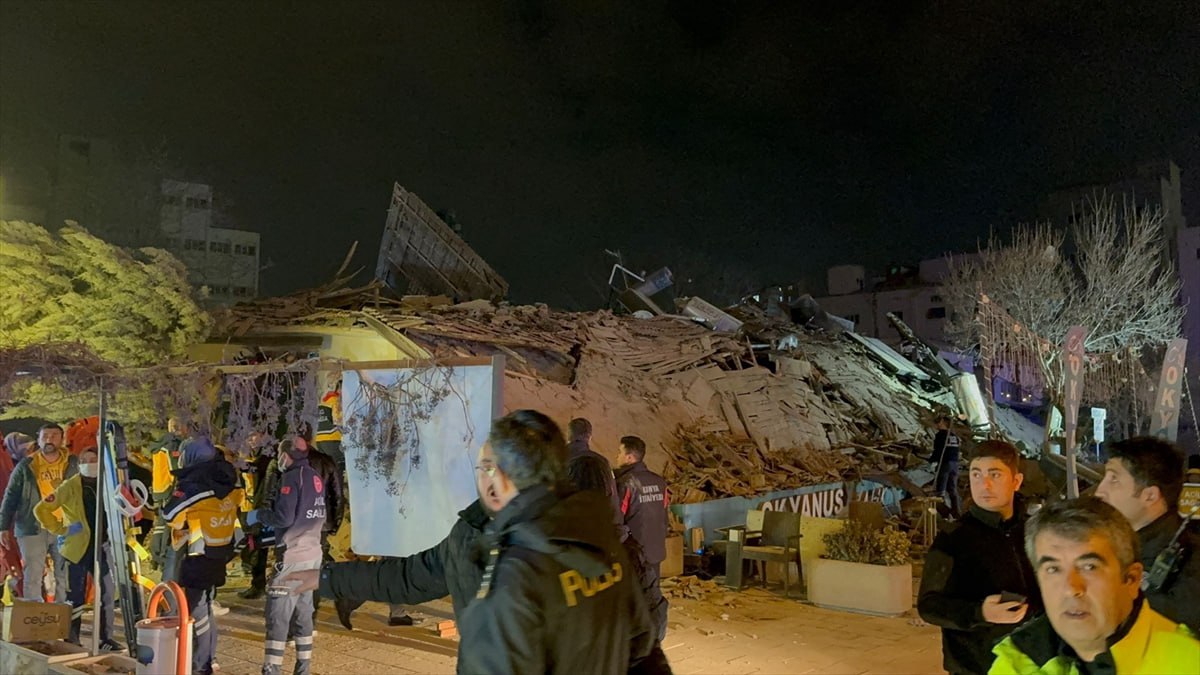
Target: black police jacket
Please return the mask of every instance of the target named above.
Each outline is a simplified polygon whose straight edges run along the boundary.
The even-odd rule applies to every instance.
[[[623,673],[650,656],[655,646],[655,632],[635,573],[614,528],[597,526],[607,521],[609,501],[594,491],[577,492],[561,497],[545,485],[522,490],[497,516],[488,530],[489,561],[477,596],[457,622],[461,637],[458,666],[460,673]]]
[[[991,648],[1021,624],[991,624],[983,619],[982,604],[986,597],[1006,591],[1025,596],[1030,605],[1023,622],[1028,622],[1041,612],[1041,598],[1033,570],[1024,551],[1024,518],[1019,500],[1014,518],[1002,522],[1000,515],[972,506],[957,528],[939,533],[926,557],[917,604],[918,613],[926,621],[942,628],[943,667],[951,673],[986,673],[994,659]]]
[[[667,510],[669,505],[668,488],[664,479],[647,468],[642,461],[618,469],[614,474],[624,522],[630,534],[643,547],[647,561],[654,565],[660,564],[666,557],[665,540],[668,533],[668,521]]]
[[[433,548],[402,558],[390,558],[378,561],[356,561],[325,564],[320,577],[320,593],[322,597],[412,605],[430,601],[450,595],[456,617],[462,617],[469,604],[473,602],[481,584],[487,559],[484,543],[484,530],[492,518],[478,500],[458,514],[459,518],[446,538]],[[649,658],[630,666],[629,673],[669,675],[670,668],[661,649],[656,644]],[[662,607],[665,611],[665,602],[655,584],[653,598],[648,600],[655,608]]]
[[[1167,578],[1166,583],[1157,591],[1146,590],[1146,598],[1153,609],[1172,621],[1185,624],[1194,631],[1200,629],[1200,549],[1200,540],[1191,529],[1186,529],[1178,540],[1182,546],[1180,563],[1175,572]],[[1145,574],[1149,574],[1157,557],[1167,546],[1183,521],[1177,513],[1172,512],[1162,516],[1138,531]]]

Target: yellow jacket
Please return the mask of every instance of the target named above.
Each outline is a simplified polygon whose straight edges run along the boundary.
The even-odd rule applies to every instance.
[[[34,515],[43,528],[53,534],[64,537],[61,553],[70,562],[77,563],[83,558],[90,544],[92,533],[86,517],[81,476],[76,474],[64,481],[56,490],[34,506]],[[68,527],[74,523],[82,523],[82,530],[74,534],[68,535]]]
[[[1196,675],[1200,670],[1200,643],[1186,626],[1172,622],[1151,609],[1149,602],[1142,601],[1137,618],[1127,634],[1108,649],[1117,672],[1121,675]],[[1075,660],[1060,653],[1056,646],[1062,644],[1046,617],[1042,616],[1006,637],[993,649],[996,659],[989,671],[989,675],[1079,675],[1079,667]]]

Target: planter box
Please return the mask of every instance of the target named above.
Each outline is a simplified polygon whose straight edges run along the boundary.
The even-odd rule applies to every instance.
[[[126,655],[113,653],[66,662],[52,665],[46,672],[50,675],[136,675],[138,666],[137,661]]]
[[[7,675],[42,675],[48,672],[52,665],[77,660],[88,657],[88,652],[81,647],[62,641],[36,642],[21,645],[9,642],[0,642],[0,673]]]
[[[813,604],[827,608],[875,615],[894,616],[902,614],[912,608],[912,586],[913,582],[911,565],[893,566],[872,565],[817,558],[812,560],[807,571],[808,598]]]

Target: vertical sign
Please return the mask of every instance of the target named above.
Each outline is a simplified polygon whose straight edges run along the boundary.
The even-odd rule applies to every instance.
[[[1172,341],[1169,345],[1165,355],[1152,418],[1152,435],[1172,442],[1176,441],[1181,405],[1182,384],[1185,373],[1184,362],[1188,340],[1180,338]]]
[[[1079,497],[1076,463],[1076,436],[1079,409],[1082,399],[1085,329],[1080,326],[1072,326],[1067,332],[1064,352],[1064,428],[1067,475],[1067,498],[1072,499]]]

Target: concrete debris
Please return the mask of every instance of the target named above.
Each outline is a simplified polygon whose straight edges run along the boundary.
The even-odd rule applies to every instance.
[[[714,594],[725,591],[724,587],[711,580],[703,580],[694,576],[679,576],[661,579],[661,590],[668,599],[675,598],[683,598],[701,600],[705,599]],[[732,605],[732,601],[728,603],[722,603]]]

